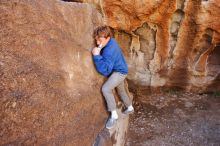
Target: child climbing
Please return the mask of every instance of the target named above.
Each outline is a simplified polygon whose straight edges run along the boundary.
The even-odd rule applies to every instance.
[[[122,100],[126,107],[126,110],[122,113],[126,115],[127,115],[134,112],[134,107],[133,109],[132,103],[127,94],[125,89],[124,82],[125,79],[128,73],[128,67],[121,50],[118,45],[115,39],[113,38],[112,37],[110,28],[107,26],[100,26],[95,29],[94,34],[94,38],[98,47],[93,48],[92,52],[93,56],[93,60],[95,64],[97,71],[101,74],[109,78],[107,80],[103,85],[102,88],[102,92],[105,98],[107,105],[108,111],[112,113],[111,114],[106,123],[106,128],[109,129],[113,128],[116,123],[118,119],[118,114],[116,110],[116,104],[114,96],[112,92],[112,91],[115,87],[117,91]]]

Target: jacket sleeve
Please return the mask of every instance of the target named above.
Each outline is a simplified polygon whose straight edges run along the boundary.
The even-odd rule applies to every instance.
[[[110,75],[112,71],[114,64],[115,61],[117,57],[117,53],[114,50],[114,48],[110,48],[110,47],[108,48],[104,48],[108,50],[104,50],[102,54],[103,55],[97,55],[93,56],[93,58],[97,71],[103,75],[106,76]]]

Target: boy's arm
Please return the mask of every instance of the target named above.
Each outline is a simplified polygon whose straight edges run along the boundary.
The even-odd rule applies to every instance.
[[[114,64],[115,60],[116,60],[117,54],[118,53],[114,52],[114,48],[110,47],[108,48],[104,48],[106,49],[108,49],[104,51],[102,55],[94,55],[93,58],[96,68],[98,72],[105,76],[109,76],[107,75],[111,74]]]

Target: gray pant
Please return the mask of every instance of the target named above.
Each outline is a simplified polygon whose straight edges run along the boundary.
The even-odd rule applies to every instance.
[[[107,103],[108,111],[111,111],[116,110],[116,104],[114,96],[112,92],[112,90],[116,87],[118,93],[126,107],[130,106],[132,104],[131,101],[126,92],[124,84],[124,81],[127,75],[122,74],[118,72],[113,72],[112,74],[104,84],[102,87],[102,92],[104,96]]]

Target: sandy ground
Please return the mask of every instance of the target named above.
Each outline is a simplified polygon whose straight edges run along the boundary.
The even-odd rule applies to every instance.
[[[130,120],[129,127],[127,135],[126,146],[220,146],[220,99],[219,95],[209,94],[198,94],[182,92],[175,92],[165,92],[157,94],[149,95],[144,95],[139,93],[138,97],[134,104],[136,110],[134,114],[130,116]]]

